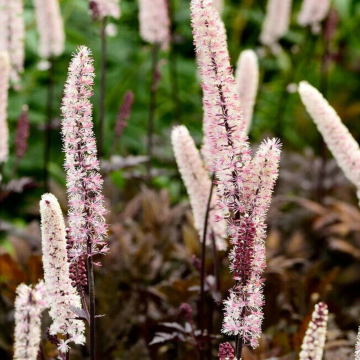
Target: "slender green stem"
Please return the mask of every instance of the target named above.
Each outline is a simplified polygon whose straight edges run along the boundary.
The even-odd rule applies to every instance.
[[[106,51],[107,47],[106,38],[106,32],[107,16],[102,20],[101,33],[101,78],[100,101],[100,112],[99,123],[98,146],[98,153],[100,159],[103,155],[104,133],[105,109],[106,87]]]
[[[49,168],[48,170],[50,160],[51,146],[52,124],[53,107],[54,93],[54,66],[55,60],[53,56],[50,60],[49,76],[48,81],[47,107],[47,117],[45,131],[45,136],[44,157],[43,174],[44,186],[47,193],[49,190]]]
[[[156,110],[156,106],[158,78],[158,55],[160,47],[159,44],[153,44],[152,53],[152,78],[150,90],[150,103],[148,124],[147,137],[147,153],[148,157],[147,170],[147,179],[149,183],[151,180],[151,164],[153,152],[153,137],[155,116]]]

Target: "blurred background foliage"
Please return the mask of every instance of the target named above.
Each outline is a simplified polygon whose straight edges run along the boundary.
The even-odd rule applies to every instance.
[[[360,20],[360,0],[333,0],[331,28],[316,35],[298,25],[297,16],[301,2],[294,0],[290,30],[281,41],[281,51],[274,55],[258,43],[266,5],[266,0],[226,0],[222,16],[226,26],[232,66],[243,49],[255,49],[259,55],[260,71],[260,84],[250,136],[251,144],[257,144],[265,137],[278,136],[284,144],[279,182],[269,217],[268,262],[266,281],[265,335],[257,352],[245,351],[244,359],[265,359],[274,356],[295,359],[314,303],[320,299],[328,301],[332,314],[329,351],[325,360],[350,359],[359,316],[359,213],[354,189],[344,177],[328,153],[324,154],[321,138],[301,103],[294,84],[304,79],[323,91],[355,138],[359,139],[360,100],[359,96],[360,48],[359,26]],[[99,312],[109,314],[100,322],[100,356],[107,359],[155,359],[196,358],[190,347],[181,347],[175,342],[163,346],[147,347],[161,321],[178,321],[177,307],[184,301],[196,304],[198,273],[191,260],[192,255],[199,256],[199,243],[188,204],[186,192],[175,166],[170,140],[171,126],[182,123],[187,126],[199,146],[202,138],[202,94],[196,64],[190,24],[189,0],[172,0],[174,42],[172,52],[162,51],[155,129],[154,166],[160,173],[153,178],[150,190],[144,186],[145,167],[113,171],[106,179],[104,191],[110,213],[110,254],[97,274]],[[12,311],[15,288],[21,282],[36,282],[42,275],[39,226],[38,200],[43,192],[42,179],[43,170],[44,126],[46,119],[48,71],[39,70],[38,37],[32,3],[25,0],[26,34],[26,62],[21,91],[10,91],[8,115],[11,136],[10,145],[13,154],[16,124],[23,105],[28,104],[31,129],[28,151],[21,162],[16,178],[31,177],[32,181],[14,185],[9,196],[1,202],[0,263],[0,325],[0,357],[6,359],[11,355],[12,333],[7,329],[13,324]],[[112,145],[116,115],[126,91],[133,90],[135,97],[132,114],[117,151],[118,156],[146,155],[145,145],[150,96],[151,47],[139,37],[138,2],[133,0],[121,0],[122,17],[118,20],[109,19],[117,28],[116,36],[108,37],[105,136],[105,161]],[[51,189],[66,212],[65,174],[62,168],[63,157],[59,126],[61,99],[69,62],[78,45],[87,45],[94,53],[96,77],[93,97],[95,130],[98,126],[100,93],[100,24],[91,21],[86,0],[60,0],[66,35],[66,50],[55,62],[55,89],[50,171],[51,175]],[[226,254],[219,254],[222,267],[222,297],[231,285]],[[15,159],[12,154],[4,169],[4,183],[10,185]],[[219,334],[221,319],[221,306],[217,305],[214,317],[214,333]],[[86,352],[73,355],[78,358],[86,357]],[[213,270],[209,259],[208,272]],[[46,349],[49,355],[53,349]]]

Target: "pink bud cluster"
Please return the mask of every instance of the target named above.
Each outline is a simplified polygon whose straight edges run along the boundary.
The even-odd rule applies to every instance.
[[[120,18],[120,12],[119,1],[121,0],[90,0],[89,2],[89,6],[91,15],[94,20],[102,19],[106,17],[112,17],[116,19]]]
[[[290,22],[291,12],[292,0],[268,0],[267,5],[265,18],[263,23],[262,30],[260,35],[260,39],[261,43],[270,47],[274,50],[280,38],[284,36],[288,30]]]
[[[277,140],[267,140],[260,147],[253,160],[247,138],[236,83],[230,65],[225,35],[222,29],[222,24],[217,11],[213,8],[211,0],[192,0],[191,4],[193,33],[199,67],[203,82],[205,116],[208,122],[208,133],[212,159],[212,169],[216,174],[216,186],[218,197],[217,207],[223,212],[216,220],[227,221],[230,240],[233,246],[229,256],[231,264],[230,268],[234,275],[235,285],[230,291],[230,296],[225,302],[225,313],[223,327],[223,332],[229,335],[238,335],[244,345],[257,346],[261,330],[263,297],[262,292],[262,273],[265,266],[265,250],[264,241],[266,234],[265,218],[271,200],[273,188],[277,179],[280,154],[280,145]]]
[[[21,159],[25,154],[28,147],[28,138],[30,134],[30,127],[28,113],[28,106],[24,104],[23,109],[23,110],[20,116],[19,117],[17,125],[17,129],[15,139],[16,154],[17,158]]]
[[[7,51],[9,54],[11,66],[11,79],[16,84],[19,80],[19,73],[23,73],[25,55],[24,46],[24,41],[25,33],[24,29],[23,0],[0,0],[0,51]]]
[[[312,315],[312,319],[308,326],[301,348],[302,349],[299,356],[299,360],[322,360],[326,338],[328,315],[328,306],[324,303],[317,303],[315,307],[314,311]]]
[[[7,119],[8,94],[9,86],[10,68],[9,57],[7,52],[0,52],[0,164],[6,162],[8,158],[9,151],[9,147],[8,143],[9,139],[9,133]]]
[[[219,355],[219,360],[234,360],[235,356],[234,355],[234,350],[231,345],[231,344],[227,342],[228,343],[220,344],[219,348],[219,352],[218,357]]]
[[[40,56],[45,59],[61,55],[64,50],[64,45],[65,37],[63,21],[58,0],[33,0],[35,8],[38,32],[40,37],[39,52]]]
[[[50,309],[49,313],[53,321],[49,331],[51,335],[63,334],[64,335],[69,335],[69,340],[61,340],[58,347],[61,352],[66,352],[69,348],[68,344],[71,340],[77,344],[85,344],[84,329],[84,323],[79,320],[73,320],[77,316],[71,311],[71,306],[81,309],[81,303],[80,298],[76,291],[71,284],[68,260],[67,255],[65,233],[65,225],[60,206],[55,196],[51,194],[44,194],[40,202],[43,260],[45,282],[48,302]]]
[[[359,145],[350,133],[337,114],[320,92],[308,83],[303,81],[299,86],[299,93],[302,101],[323,137],[325,142],[332,153],[338,164],[345,174],[348,179],[357,187],[357,194],[360,203],[360,150]]]
[[[127,91],[124,97],[123,103],[121,104],[117,117],[115,127],[115,133],[117,137],[121,136],[128,123],[126,122],[130,119],[132,106],[134,101],[134,95],[132,91]]]
[[[74,246],[74,242],[70,234],[70,229],[66,229],[66,240],[68,256],[69,268],[70,273],[71,285],[75,288],[77,288],[79,293],[82,293],[87,286],[88,285],[87,278],[86,270],[85,261],[83,257],[75,257],[73,253]]]
[[[244,50],[240,55],[237,64],[236,72],[235,76],[237,87],[239,94],[243,110],[247,133],[249,132],[251,125],[252,120],[255,101],[258,88],[259,80],[259,68],[257,56],[255,52],[251,50]]]
[[[191,136],[185,126],[178,126],[173,128],[172,133],[172,143],[177,164],[188,193],[194,217],[195,227],[198,230],[200,238],[202,239],[207,208],[211,186],[211,181],[208,172],[205,168],[199,153]],[[211,230],[215,237],[218,250],[226,250],[227,245],[225,240],[227,236],[226,231],[226,221],[215,222],[215,217],[210,215],[209,218],[209,224],[210,228],[207,233],[208,238],[211,234]],[[216,193],[212,198],[210,214],[214,213],[220,215],[218,210],[214,208],[216,204]]]
[[[43,281],[41,281],[34,287],[28,286],[24,284],[19,285],[16,291],[17,295],[15,302],[15,332],[14,355],[14,360],[35,360],[38,358],[39,348],[41,340],[41,316],[43,311],[47,306],[45,286]]]
[[[161,45],[165,50],[168,46],[171,38],[170,31],[170,21],[169,17],[167,0],[139,0],[139,12],[140,34],[143,40],[152,44],[156,44]]]
[[[97,158],[97,149],[93,130],[92,113],[92,105],[89,100],[92,95],[92,88],[94,77],[93,61],[90,50],[82,45],[73,57],[69,66],[68,77],[65,87],[62,108],[63,119],[62,124],[62,129],[65,157],[65,162],[64,166],[67,174],[67,188],[69,200],[69,221],[70,235],[75,244],[71,253],[74,259],[83,256],[93,256],[99,254],[107,254],[108,248],[104,240],[107,233],[107,227],[104,217],[107,212],[104,206],[104,197],[101,193],[103,181],[99,171],[99,162]]]
[[[314,33],[318,33],[320,29],[319,28],[319,24],[325,19],[329,12],[331,3],[331,0],[319,0],[315,1],[311,0],[303,0],[300,12],[298,17],[298,21],[301,26],[306,26],[310,25]]]

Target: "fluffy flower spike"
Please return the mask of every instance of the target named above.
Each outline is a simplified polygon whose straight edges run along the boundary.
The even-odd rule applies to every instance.
[[[170,33],[170,21],[169,17],[167,0],[139,0],[139,12],[140,34],[143,40],[152,44],[157,44],[161,45],[163,49],[167,48],[169,44],[171,36]]]
[[[64,30],[63,21],[58,0],[33,0],[34,2],[37,22],[37,26],[40,39],[39,49],[39,53],[42,58],[47,59],[52,57],[61,55],[64,50],[65,35]]]
[[[7,119],[8,93],[9,88],[10,66],[9,57],[7,52],[0,52],[0,164],[6,162],[8,158],[9,150],[8,140],[9,134]]]
[[[0,0],[0,51],[5,51],[9,53],[9,55],[11,66],[11,79],[14,84],[18,83],[19,79],[19,74],[23,72],[24,66],[25,51],[24,50],[24,39],[25,35],[24,28],[23,0]]]
[[[301,348],[302,349],[299,356],[299,360],[322,360],[326,338],[327,327],[328,313],[328,306],[324,303],[320,303],[315,306],[314,311],[312,315],[312,319],[308,326]]]
[[[212,160],[212,169],[216,174],[216,188],[218,196],[218,207],[222,213],[216,220],[227,220],[230,238],[233,247],[230,253],[230,268],[234,275],[235,285],[230,291],[230,296],[225,303],[225,314],[223,330],[226,334],[239,336],[244,345],[257,346],[261,330],[263,296],[261,275],[265,265],[265,256],[264,239],[266,234],[264,221],[271,198],[271,194],[278,175],[278,167],[280,152],[280,144],[275,140],[270,140],[263,143],[255,157],[251,159],[250,147],[247,140],[238,91],[231,68],[227,49],[226,38],[221,21],[217,12],[214,8],[211,0],[192,0],[191,4],[193,33],[199,67],[203,82],[205,117],[207,122],[208,144]]]
[[[289,28],[291,12],[292,0],[268,0],[267,5],[266,11],[266,15],[263,23],[262,30],[260,35],[260,39],[261,43],[270,47],[276,50],[276,46],[279,39],[285,35]]]
[[[84,329],[84,323],[79,320],[73,320],[75,316],[70,307],[73,306],[81,309],[81,303],[80,298],[76,291],[71,284],[69,268],[69,264],[67,260],[67,255],[65,233],[65,225],[60,206],[55,196],[51,194],[44,194],[40,202],[41,224],[44,274],[47,296],[50,309],[49,313],[53,321],[49,331],[51,335],[61,334],[70,336],[70,340],[78,344],[85,344]],[[64,352],[64,348],[59,348],[60,351]]]
[[[259,70],[258,59],[256,53],[252,50],[246,50],[241,53],[237,63],[236,73],[235,77],[238,90],[243,110],[247,133],[250,129],[252,120],[255,101],[258,88],[259,80]]]
[[[97,158],[97,149],[93,130],[92,113],[92,105],[89,100],[92,95],[92,88],[94,77],[93,61],[91,57],[91,51],[82,45],[73,57],[69,67],[68,78],[65,86],[62,110],[63,119],[62,124],[62,130],[65,158],[64,166],[67,174],[67,188],[69,200],[69,221],[70,235],[74,244],[71,254],[72,259],[83,256],[92,256],[98,254],[107,254],[108,248],[104,240],[107,233],[107,227],[104,217],[107,212],[104,206],[104,198],[101,192],[103,181],[99,171],[99,162]]]
[[[195,227],[199,233],[200,239],[202,239],[203,235],[206,212],[211,186],[211,181],[207,171],[204,167],[202,160],[193,140],[185,126],[178,126],[173,128],[171,138],[176,160],[180,172],[188,193],[194,217]],[[224,221],[218,222],[214,221],[214,216],[209,215],[209,225],[215,236],[217,246],[218,250],[226,250],[226,241],[224,240],[227,236],[226,231],[226,224]],[[211,210],[216,206],[216,197],[212,196]],[[214,212],[219,214],[219,210],[213,210]],[[210,228],[207,234],[210,235]]]
[[[298,17],[298,21],[301,26],[306,26],[310,25],[314,33],[318,33],[320,29],[319,24],[325,19],[329,12],[331,3],[331,0],[319,0],[315,1],[311,0],[303,0],[300,12]]]
[[[348,179],[357,187],[357,194],[360,203],[360,150],[359,145],[350,133],[337,114],[320,92],[308,83],[303,81],[299,86],[299,93],[302,101],[323,137],[325,142],[332,153],[338,164],[345,174]]]
[[[14,355],[14,360],[36,360],[39,352],[39,347],[41,339],[41,316],[43,311],[47,306],[45,286],[43,281],[41,281],[34,287],[28,286],[24,284],[19,285],[16,291],[17,295],[15,302],[15,332]]]

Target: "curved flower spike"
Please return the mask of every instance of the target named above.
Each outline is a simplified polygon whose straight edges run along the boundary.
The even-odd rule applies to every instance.
[[[308,83],[304,81],[299,84],[299,93],[302,101],[323,137],[325,142],[332,153],[338,164],[345,174],[348,179],[357,187],[357,194],[360,203],[360,150],[359,145],[350,133],[337,114],[320,92]]]
[[[203,237],[204,225],[207,207],[211,186],[211,181],[201,159],[198,151],[193,140],[185,126],[178,126],[173,128],[172,133],[172,143],[177,164],[188,193],[194,217],[195,227],[198,231],[201,239]],[[214,233],[218,250],[225,250],[227,246],[225,240],[227,236],[226,229],[226,221],[216,222],[213,216],[209,216],[209,224]],[[214,195],[212,198],[211,208],[216,207],[216,198]],[[219,213],[219,210],[212,210],[212,211]],[[209,230],[208,235],[211,235]]]

